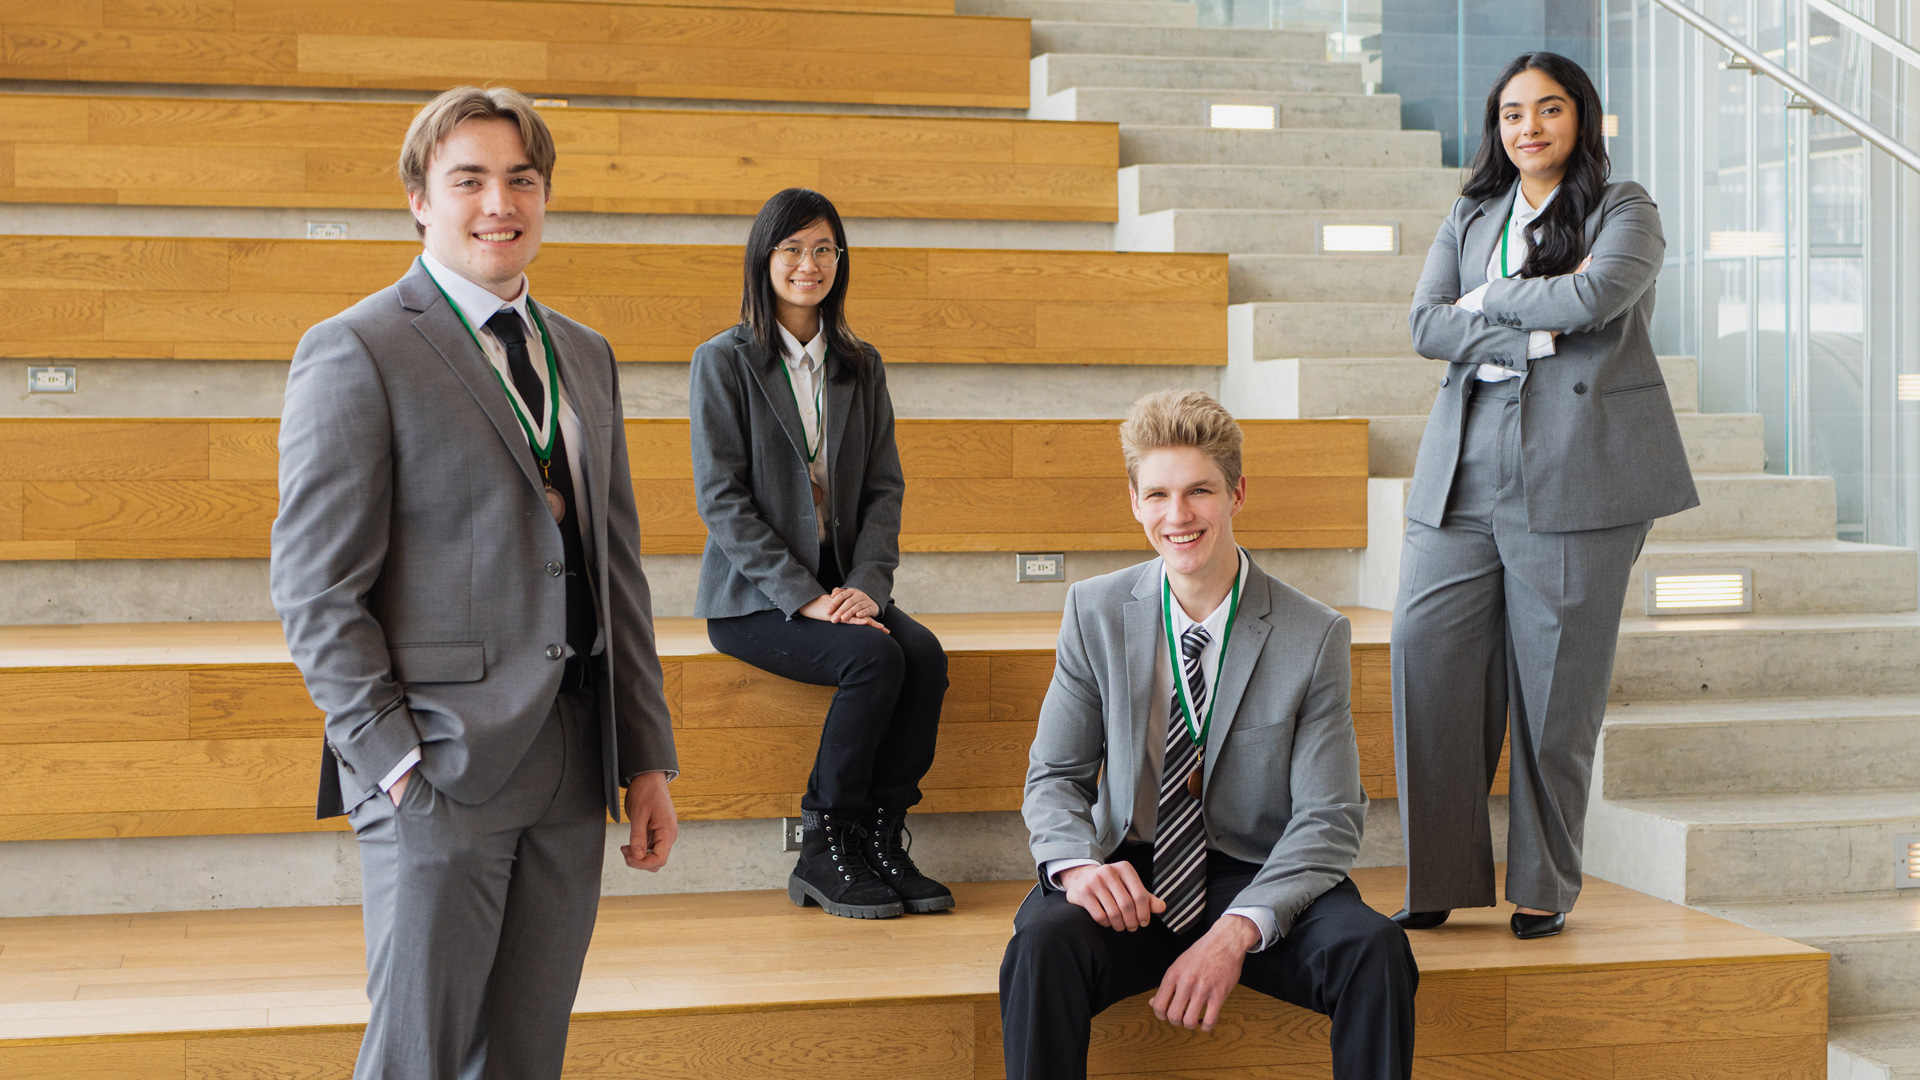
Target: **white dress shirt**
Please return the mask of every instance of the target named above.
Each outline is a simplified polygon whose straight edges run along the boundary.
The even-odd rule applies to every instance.
[[[1172,722],[1171,711],[1175,677],[1172,657],[1163,628],[1157,636],[1155,669],[1150,691],[1146,752],[1134,800],[1134,811],[1127,839],[1151,845],[1155,835],[1168,724]],[[1223,644],[1233,596],[1232,590],[1209,615],[1199,621],[1190,617],[1175,597],[1171,605],[1172,632],[1177,641],[1197,622],[1206,629],[1209,638],[1198,660],[1210,703],[1200,710],[1206,714],[1214,700]],[[1270,946],[1279,936],[1274,912],[1263,906],[1230,907],[1224,914],[1241,915],[1252,921],[1262,934],[1258,952]],[[1045,864],[1044,872],[1049,882],[1058,888],[1057,874],[1076,866],[1099,864],[1095,859],[1056,859]],[[1246,580],[1249,564],[1245,550],[1240,551],[1237,587]]]
[[[806,444],[818,451],[813,461],[808,463],[809,478],[824,492],[828,492],[827,454],[821,440],[821,417],[816,409],[816,402],[824,403],[821,394],[827,343],[823,323],[812,340],[803,345],[785,326],[776,324],[784,347],[783,360],[802,422]],[[828,536],[828,516],[823,505],[816,515],[818,538],[824,542]]]
[[[422,252],[421,262],[473,331],[484,354],[499,375],[506,391],[532,421],[540,441],[548,439],[545,403],[527,403],[520,396],[509,369],[506,348],[484,324],[500,310],[512,310],[523,324],[532,366],[545,392],[550,393],[544,343],[539,326],[527,310],[529,290],[524,274],[516,298],[506,302],[485,287],[468,280],[435,259],[430,253]],[[586,490],[580,456],[584,442],[580,422],[563,383],[560,390],[558,420],[565,444],[568,467],[576,494]],[[381,791],[386,791],[422,759],[417,745],[380,782]],[[584,542],[592,535],[585,500],[576,496],[573,508]],[[598,631],[593,651],[596,655],[604,649],[604,631]]]
[[[1473,312],[1482,312],[1485,292],[1492,281],[1517,273],[1524,264],[1530,250],[1525,230],[1557,195],[1557,186],[1537,208],[1530,205],[1517,181],[1511,214],[1506,227],[1505,263],[1507,273],[1502,272],[1502,247],[1497,242],[1490,257],[1486,275],[1487,282],[1458,300],[1456,305]],[[1555,355],[1556,350],[1555,339],[1550,331],[1536,330],[1529,332],[1528,360]],[[1477,372],[1477,379],[1487,382],[1505,381],[1522,375],[1520,371],[1492,364],[1481,364]]]

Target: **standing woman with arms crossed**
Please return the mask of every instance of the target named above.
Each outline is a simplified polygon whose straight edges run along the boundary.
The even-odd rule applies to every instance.
[[[904,485],[894,438],[894,419],[880,356],[851,332],[843,312],[851,271],[844,230],[833,204],[817,192],[795,188],[778,193],[762,208],[747,238],[742,322],[699,347],[692,361],[690,400],[693,465],[699,511],[708,529],[696,607],[717,650],[788,679],[836,688],[802,804],[803,848],[787,890],[795,904],[818,903],[834,916],[879,918],[951,908],[954,900],[947,887],[919,873],[903,844],[904,816],[922,797],[918,785],[932,763],[947,678],[946,654],[935,636],[891,603]]]
[[[1664,246],[1657,208],[1639,184],[1610,183],[1599,97],[1586,73],[1565,57],[1539,51],[1515,58],[1493,84],[1473,173],[1430,250],[1409,316],[1416,353],[1449,362],[1423,437],[1411,486],[1391,649],[1399,805],[1409,866],[1406,908],[1394,918],[1411,930],[1440,926],[1452,908],[1495,904],[1488,798],[1503,737],[1512,721],[1506,898],[1518,906],[1510,925],[1521,939],[1558,934],[1581,888],[1581,848],[1594,751],[1605,709],[1628,576],[1653,520],[1699,504],[1675,418],[1648,333]]]

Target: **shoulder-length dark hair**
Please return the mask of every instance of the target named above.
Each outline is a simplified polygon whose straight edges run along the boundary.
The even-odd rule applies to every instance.
[[[844,304],[850,281],[851,260],[843,224],[833,204],[824,195],[806,188],[788,188],[771,197],[754,220],[745,248],[744,278],[741,318],[756,343],[775,359],[784,355],[776,318],[776,300],[770,267],[774,251],[784,239],[824,219],[830,228],[836,245],[842,250],[833,284],[817,308],[830,353],[839,359],[837,376],[865,381],[875,351],[853,333],[845,318]]]
[[[1586,253],[1583,231],[1586,218],[1600,203],[1610,177],[1610,163],[1603,137],[1602,104],[1593,82],[1578,64],[1559,54],[1541,51],[1524,53],[1511,61],[1495,80],[1486,100],[1483,134],[1470,177],[1461,194],[1483,200],[1509,191],[1519,176],[1517,168],[1509,158],[1500,135],[1500,101],[1509,82],[1523,71],[1536,69],[1559,84],[1572,96],[1579,134],[1555,198],[1527,229],[1529,253],[1519,272],[1522,277],[1556,276],[1573,272]]]

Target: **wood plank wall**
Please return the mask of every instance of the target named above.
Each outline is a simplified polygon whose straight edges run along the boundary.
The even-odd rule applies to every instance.
[[[0,419],[0,559],[255,558],[267,556],[271,523],[277,511],[277,420],[136,420]],[[902,420],[895,433],[908,483],[900,543],[912,551],[1146,550],[1145,539],[1130,514],[1115,421]],[[1367,457],[1365,420],[1245,421],[1244,468],[1256,498],[1237,518],[1237,537],[1250,548],[1351,548],[1365,546]],[[695,508],[688,422],[677,418],[626,422],[644,553],[699,553],[707,534]]]
[[[552,108],[542,110],[559,148],[551,209],[558,211],[752,215],[779,189],[797,186],[823,191],[849,217],[1113,221],[1117,218],[1118,125],[952,117]],[[228,206],[406,208],[394,161],[416,105],[410,104],[96,96],[0,95],[0,201]]]
[[[401,278],[421,249],[415,242],[391,241],[168,239],[0,236],[0,357],[287,360],[307,328]],[[888,362],[1224,365],[1226,360],[1227,259],[1226,255],[860,247],[856,236],[846,264],[853,276],[847,312],[855,330],[880,349]],[[607,335],[621,361],[686,363],[697,345],[738,321],[742,249],[715,245],[546,244],[529,272],[535,298]]]
[[[457,84],[510,85],[529,93],[1027,108],[1030,27],[1025,19],[565,2],[519,3],[508,18],[489,0],[188,0],[160,3],[74,2],[32,3],[14,0],[0,7],[0,79],[333,87],[375,87],[438,91]]]

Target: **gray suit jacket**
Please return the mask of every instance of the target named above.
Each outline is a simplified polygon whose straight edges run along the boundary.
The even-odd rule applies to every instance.
[[[496,374],[419,262],[398,282],[306,332],[292,362],[280,432],[280,505],[272,540],[271,591],[294,659],[327,722],[319,812],[328,817],[358,804],[414,745],[421,745],[420,772],[437,790],[462,803],[481,803],[501,788],[546,720],[565,666],[548,655],[565,637],[565,586],[547,565],[564,559],[561,538],[545,507],[537,465]],[[613,353],[601,335],[542,306],[565,386],[588,444],[581,448],[588,551],[605,648],[596,663],[609,810],[619,814],[618,785],[640,771],[677,769],[644,575]]]
[[[1521,409],[1524,487],[1530,531],[1557,532],[1608,528],[1674,514],[1698,504],[1683,444],[1648,332],[1665,248],[1657,208],[1639,184],[1612,183],[1584,226],[1592,264],[1584,274],[1494,281],[1485,295],[1484,314],[1454,307],[1454,301],[1486,282],[1489,259],[1513,205],[1513,192],[1483,201],[1459,198],[1431,247],[1409,318],[1417,354],[1449,362],[1419,450],[1406,511],[1411,519],[1436,528],[1442,523],[1464,433],[1465,399],[1478,364],[1492,363],[1526,372]],[[1561,331],[1554,356],[1527,360],[1529,330]]]
[[[777,608],[789,616],[825,591],[818,581],[820,547],[800,415],[776,358],[760,348],[743,325],[722,332],[695,350],[690,373],[691,442],[698,510],[709,531],[702,563],[695,614],[704,618],[732,617]],[[889,605],[896,566],[904,484],[894,437],[894,418],[882,363],[872,354],[869,378],[857,384],[837,354],[830,353],[825,372],[822,454],[828,455],[830,518],[827,530],[848,586],[865,591],[883,610]]]
[[[1361,784],[1350,704],[1350,625],[1345,617],[1259,570],[1251,561],[1216,689],[1217,701],[1205,749],[1203,810],[1210,846],[1263,868],[1230,905],[1271,908],[1284,936],[1301,910],[1347,876],[1360,847],[1367,797]],[[1023,811],[1036,864],[1067,858],[1107,859],[1128,834],[1148,740],[1150,710],[1167,710],[1168,702],[1150,700],[1162,623],[1160,559],[1074,584],[1068,592],[1052,682],[1043,702],[1026,781]]]

